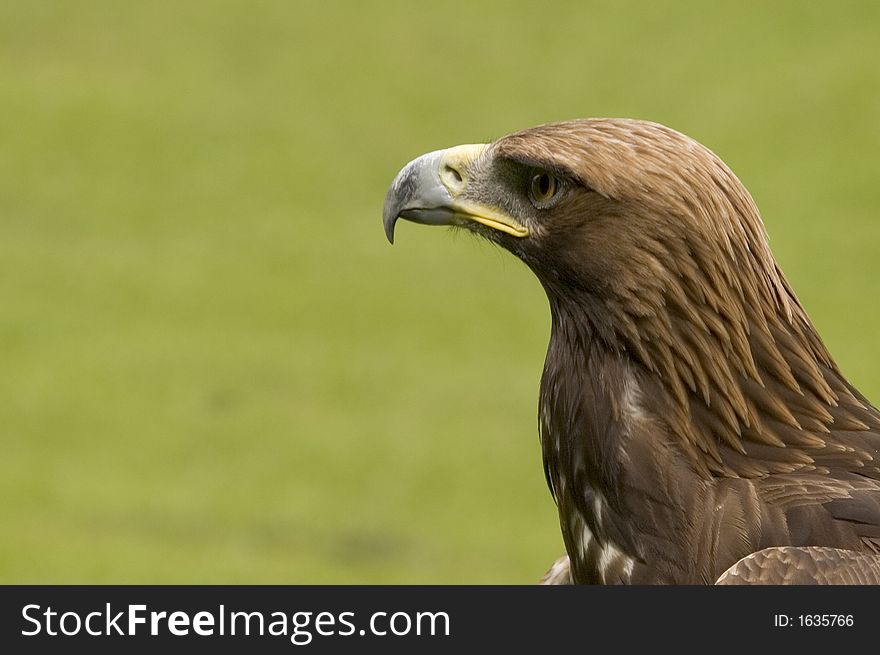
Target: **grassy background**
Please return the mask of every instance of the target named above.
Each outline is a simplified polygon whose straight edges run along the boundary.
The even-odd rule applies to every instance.
[[[775,253],[842,367],[870,398],[880,399],[880,213],[880,3],[689,3],[595,2],[539,3],[285,2],[57,2],[30,0],[0,3],[0,580],[7,582],[529,583],[562,551],[554,507],[544,486],[536,433],[537,388],[548,329],[547,308],[538,284],[520,264],[482,243],[403,223],[394,249],[385,242],[379,218],[385,189],[400,166],[425,150],[492,138],[542,121],[617,114],[662,121],[705,142],[737,171],[762,208]]]

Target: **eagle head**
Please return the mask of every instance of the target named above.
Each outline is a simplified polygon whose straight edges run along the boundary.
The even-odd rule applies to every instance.
[[[497,243],[525,262],[540,279],[553,303],[587,308],[587,318],[608,343],[623,347],[624,332],[642,317],[665,313],[671,297],[678,304],[704,303],[723,298],[774,304],[791,314],[790,301],[768,248],[765,231],[752,197],[728,167],[708,149],[687,136],[656,123],[622,119],[590,119],[548,124],[508,135],[490,144],[471,144],[429,153],[407,164],[394,181],[384,201],[384,227],[390,241],[399,217],[419,223],[457,225]]]

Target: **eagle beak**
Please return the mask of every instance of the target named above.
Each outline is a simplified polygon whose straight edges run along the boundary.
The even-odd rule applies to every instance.
[[[386,195],[383,211],[383,224],[388,241],[393,243],[394,231],[398,217],[418,223],[433,225],[464,225],[470,222],[476,222],[517,237],[528,236],[528,229],[500,209],[464,198],[463,194],[467,189],[471,167],[487,148],[488,144],[470,144],[432,152],[419,157],[408,164],[399,172]]]

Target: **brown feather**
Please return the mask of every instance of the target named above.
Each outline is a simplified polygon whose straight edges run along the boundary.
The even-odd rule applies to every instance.
[[[761,550],[738,561],[720,577],[716,585],[761,584],[777,585],[784,584],[813,585],[819,584],[880,585],[880,560],[874,556],[842,549],[814,547],[797,548],[789,547],[778,547]]]
[[[541,423],[546,469],[558,501],[574,582],[605,581],[599,556],[610,545],[633,559],[625,582],[711,582],[738,559],[767,546],[823,546],[870,551],[880,523],[880,414],[842,376],[772,256],[756,205],[741,183],[718,157],[693,140],[661,125],[621,119],[598,119],[541,126],[502,138],[490,147],[491,157],[554,170],[576,181],[575,191],[535,225],[533,240],[498,240],[533,268],[547,291],[554,322],[542,384]],[[572,526],[580,520],[594,540],[584,549]],[[598,514],[593,504],[598,496],[604,504]]]

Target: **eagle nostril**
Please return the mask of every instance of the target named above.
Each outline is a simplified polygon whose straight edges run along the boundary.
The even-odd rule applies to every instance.
[[[460,190],[464,185],[464,177],[459,169],[450,164],[447,163],[442,166],[441,173],[441,177],[446,185],[452,190]]]

